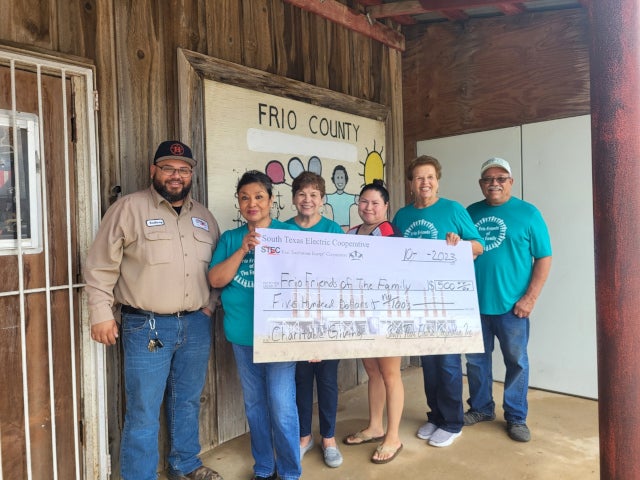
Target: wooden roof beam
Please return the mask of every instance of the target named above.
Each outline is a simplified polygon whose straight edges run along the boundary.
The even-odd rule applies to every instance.
[[[401,25],[413,25],[417,23],[417,22],[412,16],[408,15],[397,15],[395,16],[388,17],[393,21]],[[383,2],[383,0],[357,0],[357,4],[364,7],[364,13],[367,14],[368,12],[368,7],[381,5]]]
[[[420,5],[423,7],[425,12],[430,11],[438,11],[448,9],[465,9],[488,6],[492,6],[499,8],[504,5],[508,6],[510,5],[522,3],[522,0],[419,0]]]
[[[382,43],[394,49],[401,51],[405,51],[405,38],[401,33],[377,21],[371,17],[356,11],[334,0],[284,0],[284,1],[302,9],[308,11]]]
[[[407,15],[403,15],[401,16],[397,16],[391,17],[391,21],[392,20],[401,25],[414,25],[418,23],[416,19],[414,17]]]
[[[522,5],[522,0],[406,0],[378,5],[374,5],[367,7],[367,11],[371,17],[376,19],[393,17],[405,15],[417,15],[432,12],[441,12],[457,10],[461,11],[465,9],[486,6],[494,6],[506,13],[507,10],[512,10]]]
[[[439,12],[449,20],[454,21],[459,21],[466,20],[470,17],[462,10],[458,9],[446,9]]]
[[[498,9],[506,15],[515,15],[527,12],[526,11],[526,7],[520,3],[515,3],[513,4],[502,4],[497,6]]]
[[[402,1],[378,5],[374,5],[367,8],[367,12],[373,19],[382,18],[387,18],[399,16],[408,16],[420,14],[426,12],[420,4],[419,0],[405,0],[407,1]]]

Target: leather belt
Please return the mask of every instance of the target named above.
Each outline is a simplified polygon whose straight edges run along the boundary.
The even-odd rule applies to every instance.
[[[128,314],[134,314],[150,316],[159,317],[182,317],[187,315],[193,313],[193,311],[180,311],[168,314],[161,314],[146,310],[135,308],[128,305],[121,305],[121,312]]]

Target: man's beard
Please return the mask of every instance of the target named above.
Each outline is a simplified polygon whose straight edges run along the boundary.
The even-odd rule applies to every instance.
[[[167,201],[172,204],[180,201],[187,197],[191,189],[192,183],[185,184],[180,192],[173,194],[168,191],[164,185],[158,178],[154,176],[153,185],[156,191]]]

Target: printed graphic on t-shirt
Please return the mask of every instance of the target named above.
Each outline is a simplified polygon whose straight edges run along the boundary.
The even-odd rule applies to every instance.
[[[411,223],[409,227],[405,230],[404,235],[407,238],[438,239],[438,230],[435,225],[431,222],[423,219],[421,219]]]
[[[481,219],[475,224],[480,234],[485,239],[485,246],[484,251],[486,252],[499,247],[506,237],[507,226],[502,219],[494,216],[489,216]]]
[[[233,281],[245,288],[254,288],[254,273],[255,255],[253,250],[245,255],[237,272],[234,277]]]

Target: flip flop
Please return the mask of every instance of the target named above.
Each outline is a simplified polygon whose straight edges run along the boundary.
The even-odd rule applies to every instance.
[[[381,460],[377,459],[372,456],[371,462],[375,464],[385,464],[391,462],[399,453],[403,448],[403,444],[401,444],[396,450],[391,447],[386,447],[381,444],[376,449],[377,454],[385,454],[392,453],[392,455],[386,458]]]
[[[378,442],[384,439],[384,435],[377,437],[370,437],[365,435],[362,431],[357,431],[359,432],[353,433],[348,435],[343,438],[343,443],[348,446],[359,445],[375,442]]]

